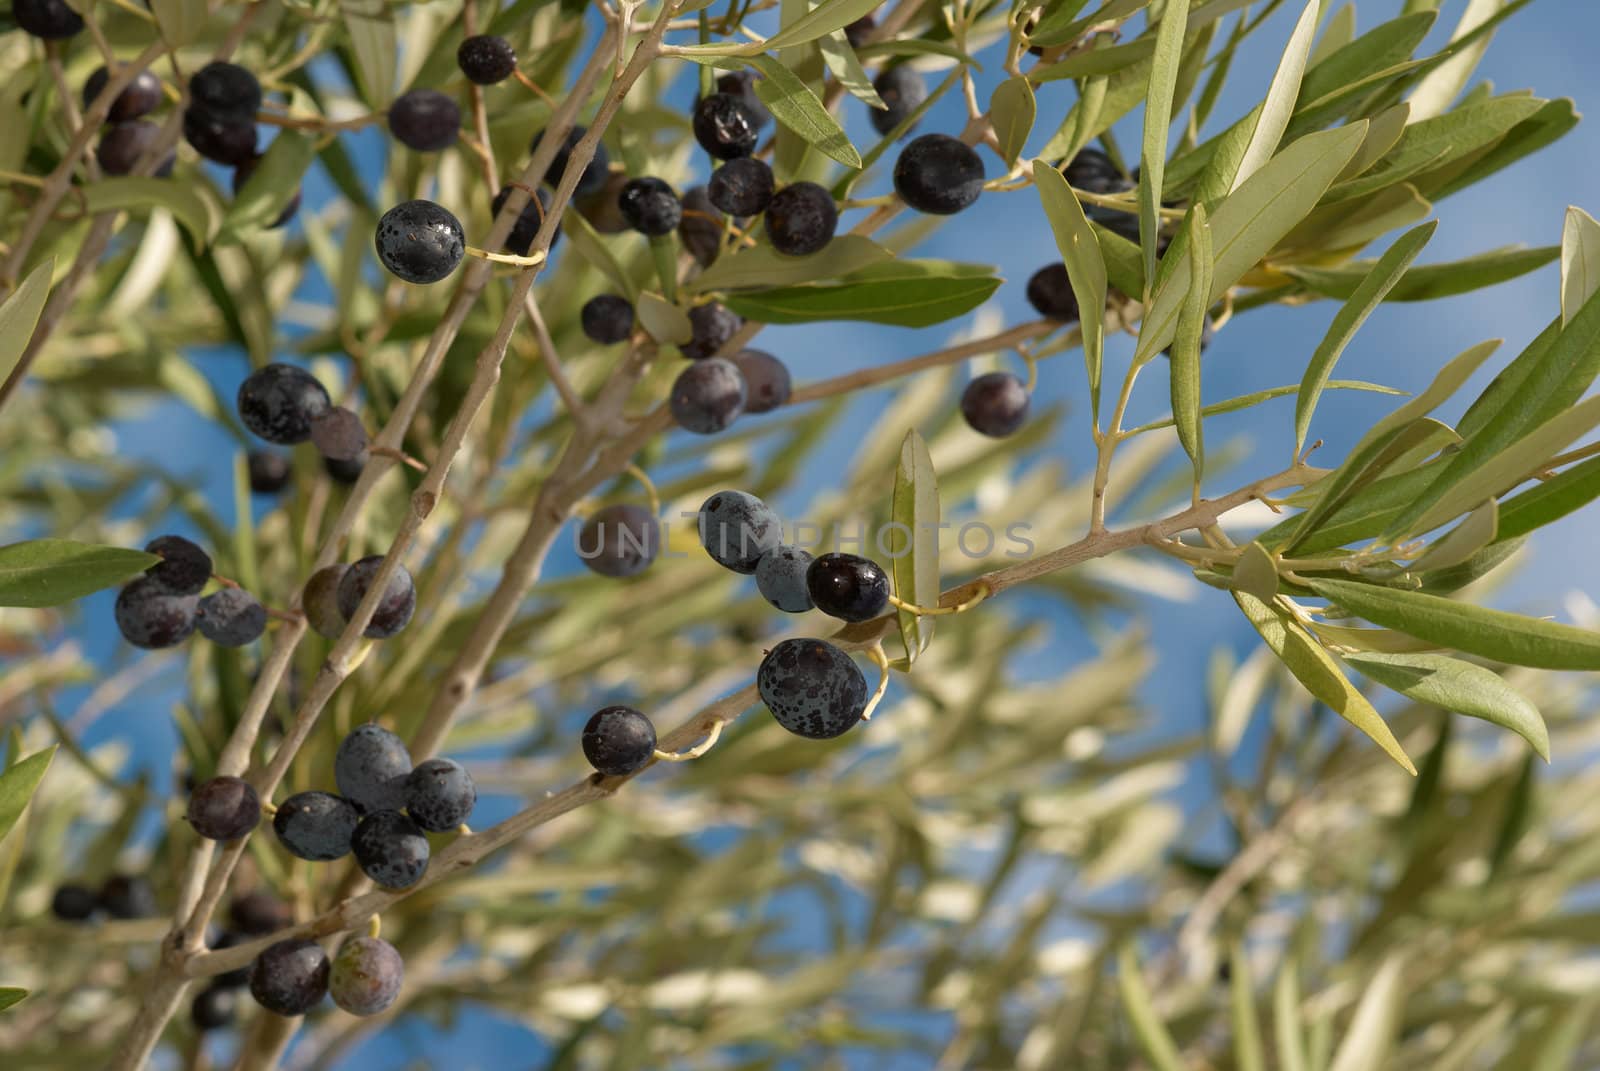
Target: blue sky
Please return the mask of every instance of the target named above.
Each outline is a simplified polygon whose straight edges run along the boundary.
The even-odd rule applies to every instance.
[[[1346,352],[1336,374],[1414,390],[1424,385],[1447,358],[1488,337],[1507,340],[1494,362],[1461,396],[1469,398],[1558,311],[1558,275],[1554,266],[1494,289],[1444,301],[1381,307]],[[1600,157],[1600,131],[1583,123],[1557,145],[1436,207],[1441,226],[1422,261],[1449,260],[1507,244],[1558,244],[1568,203],[1600,212],[1593,176]],[[1502,91],[1526,87],[1545,97],[1572,96],[1583,111],[1598,77],[1587,48],[1600,37],[1600,4],[1534,3],[1500,31],[1478,74]],[[1145,696],[1169,729],[1199,725],[1204,664],[1214,644],[1226,645],[1242,656],[1255,646],[1254,634],[1222,594],[1197,585],[1192,601],[1154,605],[1149,619],[1162,664]],[[997,263],[1009,281],[992,301],[1006,323],[1032,317],[1021,290],[1033,269],[1059,258],[1033,194],[989,195],[917,249],[918,255]],[[1205,359],[1203,395],[1207,402],[1296,380],[1336,309],[1326,302],[1306,308],[1257,310],[1237,319],[1220,334]],[[850,324],[768,329],[761,345],[787,360],[799,383],[928,351],[960,324],[924,331]],[[1591,553],[1600,519],[1581,514],[1537,536],[1513,580],[1492,596],[1499,605],[1562,617],[1568,592],[1596,590],[1600,564]],[[508,1051],[525,1067],[538,1059],[524,1029],[472,1013],[450,1031],[405,1030],[353,1054],[344,1066],[383,1071],[419,1057],[450,1059],[454,1067],[503,1066]],[[118,428],[128,450],[161,459],[220,502],[230,501],[230,444],[186,410],[168,406]],[[1207,432],[1212,442],[1246,435],[1255,450],[1245,464],[1207,484],[1220,492],[1282,467],[1292,443],[1291,402],[1285,401],[1218,423]],[[1035,405],[1064,404],[1069,415],[1038,456],[1064,458],[1076,474],[1091,462],[1081,361],[1069,355],[1042,366]],[[1288,3],[1243,51],[1215,114],[1217,126],[1230,122],[1260,99],[1297,12]],[[90,743],[143,726],[134,736],[138,757],[163,773],[173,741],[164,719],[173,697],[165,688],[149,688],[95,728]],[[1396,403],[1374,395],[1328,394],[1320,406],[1313,436],[1324,439],[1323,464],[1335,462],[1363,429]],[[1060,634],[1050,647],[1033,653],[1034,669],[1057,668],[1090,654],[1092,642],[1045,599],[1019,592],[1005,604],[1010,613],[1052,612]],[[85,617],[86,641],[102,658],[122,657],[109,624],[111,596],[92,599]],[[832,442],[788,506],[803,504],[849,456],[855,442]],[[1132,418],[1136,421],[1166,412],[1166,387],[1158,372],[1143,379]],[[1041,95],[1041,118],[1030,148],[1041,146],[1071,98],[1064,85]],[[228,397],[247,368],[242,353],[205,362]],[[958,131],[962,114],[951,98],[929,115],[923,130]],[[1395,14],[1399,1],[1360,3],[1362,31]],[[873,140],[862,108],[847,104],[849,133],[863,146]],[[1451,0],[1426,50],[1443,42],[1464,4]],[[1125,339],[1113,348],[1107,376],[1119,375],[1131,348]],[[1139,143],[1136,125],[1118,130],[1124,147]],[[887,167],[881,167],[867,193],[887,188]],[[364,141],[363,164],[374,166],[376,140]],[[866,417],[879,403],[869,395],[855,402]],[[686,104],[694,89],[684,77],[675,96]],[[979,90],[983,100],[996,75],[993,63]],[[1459,415],[1464,400],[1444,410],[1447,418]]]

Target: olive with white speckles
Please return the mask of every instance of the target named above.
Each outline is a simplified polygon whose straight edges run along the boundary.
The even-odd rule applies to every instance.
[[[391,890],[408,888],[420,881],[427,869],[430,853],[428,841],[422,831],[410,817],[392,810],[379,810],[362,818],[352,838],[352,848],[363,872],[379,886]]]
[[[308,791],[293,795],[279,804],[273,819],[273,826],[279,840],[293,856],[312,861],[332,861],[349,854],[353,835],[360,819],[359,813],[354,805],[341,797],[321,791]]]
[[[469,772],[456,761],[436,756],[415,766],[406,783],[406,811],[421,828],[430,832],[445,832],[456,829],[469,818],[477,800],[475,784]]]
[[[311,436],[313,420],[327,410],[332,404],[326,389],[314,376],[299,367],[281,363],[271,363],[251,373],[241,384],[237,392],[236,403],[241,420],[249,431],[268,441],[282,445],[291,445],[306,441]]]
[[[840,736],[862,719],[869,693],[865,676],[845,652],[826,642],[814,639],[792,639],[781,642],[768,653],[758,668],[757,685],[761,697],[779,724],[794,734],[813,739],[829,739]]]
[[[164,535],[151,540],[144,548],[145,552],[159,556],[164,560],[146,569],[146,576],[176,594],[198,594],[212,576],[214,562],[206,552],[191,541],[177,535]]]
[[[255,597],[241,588],[232,587],[222,589],[201,599],[198,606],[197,625],[202,635],[212,642],[228,647],[241,647],[253,642],[264,633],[267,622],[267,612]]]
[[[755,573],[758,589],[764,598],[776,608],[789,613],[802,613],[812,609],[814,604],[807,585],[807,571],[814,559],[810,553],[798,547],[783,545],[768,550],[758,561]]]
[[[389,209],[379,220],[375,234],[375,244],[379,258],[388,270],[403,280],[416,284],[430,284],[448,277],[459,264],[465,253],[464,233],[458,218],[441,206],[423,198],[400,203]]]
[[[623,705],[614,705],[599,710],[587,722],[583,731],[581,743],[586,758],[599,773],[606,776],[623,776],[639,770],[652,759],[657,745],[657,735],[649,718],[636,709]]]
[[[335,779],[341,795],[364,811],[399,810],[405,804],[405,782],[414,767],[405,744],[397,735],[374,723],[357,726],[341,742],[335,756]]]
[[[725,490],[708,497],[699,511],[698,528],[701,543],[714,560],[733,571],[748,575],[754,573],[760,558],[769,549],[782,542],[782,526],[779,515],[758,498],[745,492]]]
[[[115,621],[124,639],[135,646],[145,649],[159,649],[177,646],[194,631],[199,599],[195,594],[176,594],[152,577],[139,577],[120,590],[114,608]]]

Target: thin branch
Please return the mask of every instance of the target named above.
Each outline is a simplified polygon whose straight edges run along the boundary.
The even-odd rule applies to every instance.
[[[585,805],[607,798],[639,773],[616,777],[591,776],[547,797],[539,803],[486,830],[456,839],[433,860],[420,882],[405,890],[378,890],[347,900],[316,918],[258,941],[188,957],[183,969],[190,978],[207,977],[245,966],[270,944],[293,936],[322,937],[356,928],[380,911],[475,864],[528,832]],[[1164,519],[1131,528],[1088,535],[1074,543],[1025,562],[999,569],[943,592],[939,605],[954,606],[968,600],[980,589],[996,594],[1044,575],[1185,531],[1214,524],[1223,514],[1275,490],[1301,485],[1320,472],[1301,465],[1258,481],[1221,498],[1200,503]],[[705,738],[721,723],[731,722],[758,700],[757,688],[752,684],[712,703],[662,738],[657,747],[666,752],[684,751]],[[830,641],[847,651],[864,651],[874,647],[896,626],[897,615],[891,614],[839,630]]]

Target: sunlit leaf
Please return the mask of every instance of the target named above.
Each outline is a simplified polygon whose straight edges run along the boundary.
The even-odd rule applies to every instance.
[[[1218,205],[1210,220],[1215,253],[1212,300],[1218,299],[1283,238],[1321,198],[1324,191],[1357,150],[1366,132],[1364,121],[1334,130],[1307,136],[1287,147]],[[1174,269],[1155,298],[1142,323],[1135,360],[1145,360],[1171,343],[1190,279],[1187,264]]]
[[[1396,284],[1432,236],[1438,225],[1435,220],[1404,235],[1394,243],[1342,307],[1310,360],[1297,397],[1295,419],[1295,454],[1299,454],[1304,447],[1313,413],[1322,390],[1339,358],[1367,319]]]
[[[1042,160],[1035,160],[1032,169],[1034,180],[1058,249],[1061,253],[1079,309],[1099,309],[1105,306],[1107,286],[1106,266],[1094,229],[1089,225],[1081,205],[1061,172]],[[1080,320],[1091,400],[1092,419],[1098,423],[1105,325],[1098,316],[1085,316]]]
[[[891,259],[893,254],[874,241],[861,235],[843,234],[834,238],[819,252],[804,256],[791,256],[778,253],[769,245],[763,244],[724,255],[687,285],[691,292],[755,289],[786,286],[838,278]]]
[[[1600,669],[1600,634],[1563,624],[1472,605],[1434,595],[1343,580],[1308,580],[1312,590],[1347,611],[1378,625],[1406,633],[1463,652],[1498,661],[1549,669]]]
[[[775,59],[764,55],[754,55],[746,61],[763,76],[755,84],[757,95],[777,120],[808,144],[848,167],[860,168],[863,160],[836,120],[803,80]],[[856,0],[832,0],[835,5]]]
[[[1561,301],[1563,324],[1568,324],[1600,286],[1600,223],[1586,212],[1574,206],[1569,206],[1566,214],[1560,251],[1561,263]]]
[[[986,266],[927,260],[896,260],[867,267],[835,282],[729,294],[726,304],[745,317],[771,323],[798,323],[829,320],[855,320],[922,328],[959,316],[982,304],[1002,282]]]
[[[1332,709],[1375,742],[1406,771],[1414,775],[1416,769],[1387,725],[1363,695],[1351,685],[1329,653],[1297,622],[1271,604],[1243,591],[1234,590],[1233,597],[1245,616],[1270,648],[1311,695]]]
[[[136,550],[55,539],[39,539],[0,547],[0,606],[37,607],[56,606],[132,578],[160,561],[157,556]]]
[[[1491,722],[1522,736],[1543,759],[1550,759],[1548,730],[1538,708],[1508,685],[1500,676],[1478,665],[1440,654],[1355,652],[1344,654],[1342,659],[1367,678],[1419,701]]]
[[[1002,156],[1008,166],[1015,166],[1034,124],[1036,112],[1036,104],[1031,83],[1026,77],[1014,76],[999,84],[991,95],[989,114]]]

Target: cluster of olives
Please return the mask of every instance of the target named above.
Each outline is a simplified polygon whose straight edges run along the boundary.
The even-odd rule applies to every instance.
[[[333,405],[327,389],[313,375],[294,365],[271,363],[253,371],[240,385],[235,403],[242,423],[254,435],[277,445],[296,445],[310,440],[320,453],[329,476],[342,483],[354,483],[369,458],[369,436],[363,423],[351,409]],[[268,495],[284,489],[291,476],[291,468],[285,456],[265,451],[253,451],[248,458],[252,491]]]
[[[464,766],[448,758],[432,758],[414,766],[401,738],[371,722],[356,728],[343,739],[335,755],[334,774],[339,794],[310,790],[292,795],[276,808],[272,825],[281,844],[296,857],[312,861],[335,861],[353,852],[364,873],[382,888],[401,889],[414,885],[425,874],[431,853],[425,832],[443,833],[459,829],[468,820],[478,798],[473,780]]]
[[[256,641],[266,629],[268,612],[254,596],[231,582],[202,597],[200,593],[213,579],[213,560],[200,546],[178,535],[163,535],[149,542],[144,550],[163,559],[120,589],[113,612],[119,631],[128,642],[143,649],[161,649],[179,645],[197,629],[210,641],[227,647],[241,647]]]

